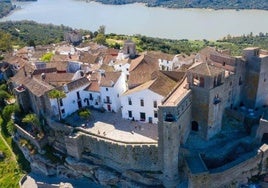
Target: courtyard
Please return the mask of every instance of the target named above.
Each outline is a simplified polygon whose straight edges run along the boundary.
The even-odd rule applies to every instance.
[[[88,120],[82,118],[76,113],[73,114],[65,119],[66,123],[74,127],[78,127],[84,131],[82,132],[87,132],[91,134],[112,140],[127,143],[140,144],[144,143],[157,144],[158,136],[158,128],[157,124],[146,123],[139,121],[134,121],[121,118],[121,112],[116,113],[110,112],[101,112],[96,110],[90,109],[91,114]]]

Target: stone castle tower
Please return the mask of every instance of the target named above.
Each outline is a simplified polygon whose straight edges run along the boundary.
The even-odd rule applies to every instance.
[[[122,51],[123,51],[123,54],[129,55],[130,58],[133,59],[135,58],[137,54],[136,53],[136,46],[134,42],[129,39],[125,41],[124,44]]]

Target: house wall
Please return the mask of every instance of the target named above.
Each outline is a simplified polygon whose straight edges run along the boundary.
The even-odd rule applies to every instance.
[[[101,100],[101,96],[100,92],[96,92],[84,91],[79,92],[81,93],[81,97],[82,95],[85,101],[83,102],[85,102],[84,105],[87,106],[88,106],[89,103],[89,106],[91,106],[95,108],[101,108],[102,106]],[[90,98],[90,94],[92,95],[92,99]]]
[[[125,63],[124,65],[120,64],[116,64],[114,65],[114,69],[117,71],[121,71],[122,72],[126,75],[129,75],[129,71],[130,65],[129,63]]]
[[[109,105],[110,107],[110,111],[118,112],[120,110],[121,106],[120,97],[126,90],[125,74],[124,76],[123,72],[113,87],[100,87],[101,99],[101,101],[105,110],[109,111]],[[107,95],[110,99],[110,103],[107,102]]]
[[[154,101],[157,101],[158,106],[160,103],[161,105],[161,101],[164,97],[160,95],[156,93],[155,93],[148,89],[126,95],[121,96],[122,113],[122,118],[127,119],[133,119],[129,117],[128,111],[132,111],[132,117],[136,120],[141,120],[140,116],[140,112],[145,113],[146,117],[145,122],[149,122],[149,118],[152,118],[152,123],[156,124],[158,122],[158,118],[156,117],[155,119],[154,115],[154,111],[158,111],[158,108],[154,108]],[[144,102],[144,106],[141,106],[140,101],[142,98]],[[129,105],[129,97],[131,100],[133,105]]]
[[[85,95],[83,90],[88,86],[84,86],[72,91],[70,91],[66,93],[66,97],[62,99],[63,106],[60,106],[61,113],[63,109],[66,112],[62,113],[62,118],[64,118],[71,114],[79,109],[78,102],[81,101],[81,103],[82,107],[87,106],[86,100],[89,96],[90,95]],[[55,99],[50,99],[51,106],[55,115],[58,115],[58,109],[57,100]],[[80,94],[80,99],[78,99],[77,94],[78,91]]]
[[[173,69],[173,63],[174,65],[173,61],[163,60],[164,59],[160,59],[158,60],[159,64],[159,70],[168,71],[172,71]]]

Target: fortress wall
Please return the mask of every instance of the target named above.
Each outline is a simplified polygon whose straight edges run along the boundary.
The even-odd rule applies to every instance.
[[[262,139],[262,138],[264,134],[264,133],[268,133],[268,120],[261,118],[260,121],[258,128],[256,132],[256,138],[260,143]]]
[[[90,153],[88,154],[98,158],[102,161],[103,165],[110,167],[119,171],[123,171],[128,169],[146,171],[160,171],[160,166],[158,160],[158,148],[157,144],[146,145],[138,144],[137,145],[133,144],[124,144],[107,140],[97,137],[85,134],[80,132],[75,136],[65,137],[66,146],[68,155],[72,156],[78,159],[80,159],[83,152]]]
[[[196,174],[198,175],[190,174],[189,179],[189,187],[210,187],[212,188],[221,187],[232,184],[234,185],[238,185],[241,183],[246,183],[248,179],[255,175],[267,173],[267,160],[268,154],[267,145],[264,145],[260,148],[264,147],[263,151],[259,151],[257,154],[250,158],[242,162],[231,167],[226,170],[222,169],[217,172],[213,172],[213,169],[210,173]]]

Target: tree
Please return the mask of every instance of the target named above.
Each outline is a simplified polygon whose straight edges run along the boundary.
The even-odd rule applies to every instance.
[[[32,113],[28,114],[22,119],[22,122],[27,123],[29,123],[32,127],[34,130],[34,132],[39,131],[37,132],[41,132],[41,125],[39,120],[36,114]]]
[[[2,104],[4,100],[9,98],[10,96],[11,95],[7,92],[3,90],[0,90],[0,101]]]
[[[8,51],[12,49],[11,39],[11,35],[2,31],[0,31],[0,51]]]
[[[49,53],[44,54],[41,58],[42,61],[46,62],[50,62],[50,61],[54,54],[51,52],[47,52]]]
[[[14,135],[14,134],[16,130],[14,121],[11,119],[10,119],[7,124],[7,130],[10,135]]]
[[[106,38],[104,34],[99,33],[95,38],[94,41],[99,44],[104,45],[106,44]]]
[[[101,34],[105,35],[105,27],[106,26],[102,25],[100,27],[99,25],[98,33]]]
[[[12,113],[20,112],[18,111],[20,110],[18,105],[16,104],[11,104],[13,105],[9,105],[5,106],[2,112],[2,116],[5,121],[8,122],[11,118]]]
[[[80,117],[88,121],[91,114],[91,112],[87,109],[83,109],[79,111],[78,114]]]
[[[56,99],[57,103],[58,110],[59,116],[59,120],[62,120],[62,116],[61,113],[59,100],[65,98],[66,96],[66,95],[63,91],[59,91],[59,90],[54,89],[52,90],[48,93],[49,98],[52,99]]]

